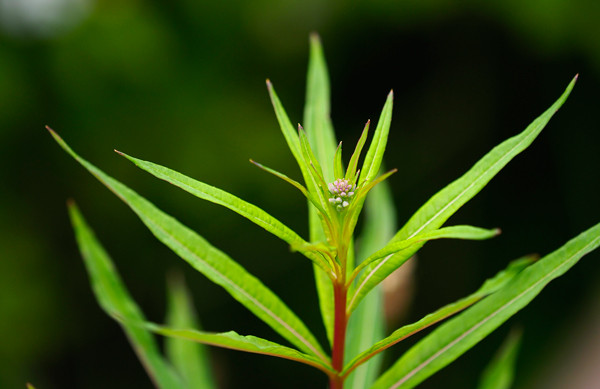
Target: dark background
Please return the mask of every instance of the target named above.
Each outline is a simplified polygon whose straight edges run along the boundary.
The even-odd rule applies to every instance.
[[[598,109],[600,71],[600,1],[402,1],[253,1],[249,2],[56,0],[43,2],[0,0],[0,343],[0,388],[22,388],[28,380],[40,388],[143,388],[152,386],[117,324],[102,312],[93,298],[63,204],[73,197],[116,263],[128,287],[149,318],[161,322],[165,312],[165,274],[174,269],[184,271],[205,329],[215,331],[234,330],[279,341],[279,337],[221,290],[189,267],[154,239],[129,209],[57,147],[43,126],[49,124],[82,155],[200,233],[264,281],[324,340],[309,263],[271,235],[227,210],[199,200],[145,174],[112,152],[113,148],[163,164],[255,203],[306,236],[305,201],[294,189],[253,167],[247,160],[252,157],[297,179],[301,177],[280,133],[265,89],[264,78],[271,78],[293,122],[301,121],[310,31],[321,33],[332,80],[332,116],[338,138],[344,141],[348,156],[367,118],[377,119],[389,88],[395,89],[394,115],[385,164],[400,170],[391,180],[401,224],[431,195],[461,174],[496,144],[520,131],[557,99],[576,72],[581,76],[570,98],[537,140],[448,222],[503,228],[503,235],[488,242],[431,242],[421,252],[416,270],[414,302],[402,322],[409,322],[476,289],[482,281],[525,253],[547,253],[600,220],[600,143]],[[593,253],[549,287],[524,311],[454,363],[422,384],[422,388],[474,388],[480,373],[512,325],[524,328],[524,341],[518,364],[517,388],[576,388],[575,377],[587,377],[583,362],[600,353],[591,341],[600,335],[599,253]],[[292,362],[211,348],[213,366],[222,388],[318,388],[326,385],[323,373]],[[388,364],[413,342],[391,350]]]

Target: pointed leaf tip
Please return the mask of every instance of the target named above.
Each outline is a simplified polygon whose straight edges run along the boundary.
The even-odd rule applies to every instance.
[[[126,155],[126,154],[116,149],[112,149],[115,150],[113,151],[120,155],[125,157]]]
[[[310,35],[310,41],[313,43],[320,43],[320,35],[316,32],[311,32]]]
[[[265,82],[266,82],[267,87],[270,91],[272,88],[272,84],[269,78],[267,78]]]

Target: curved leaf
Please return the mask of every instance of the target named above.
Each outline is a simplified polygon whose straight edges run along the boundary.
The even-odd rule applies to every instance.
[[[159,209],[132,190],[103,172],[76,154],[53,130],[48,129],[60,146],[129,206],[135,212],[154,235],[158,239],[213,282],[221,286],[233,297],[290,342],[306,352],[317,356],[324,361],[328,359],[313,335],[297,316],[270,290],[224,253],[211,245],[199,235]]]
[[[403,389],[412,388],[453,361],[480,341],[530,302],[549,282],[563,274],[578,262],[580,258],[600,246],[600,223],[569,241],[563,246],[527,268],[513,278],[501,289],[441,326],[410,349],[374,384],[373,389]]]
[[[214,333],[206,332],[190,329],[181,329],[168,327],[146,322],[142,325],[149,330],[164,336],[177,338],[209,345],[241,351],[278,357],[295,361],[315,367],[329,374],[332,372],[331,368],[321,360],[313,356],[305,354],[294,349],[254,336],[242,336],[233,331],[222,333]]]
[[[373,254],[362,263],[355,270],[355,275],[367,266],[367,269],[360,278],[356,284],[356,288],[351,292],[351,297],[348,303],[348,312],[352,312],[358,305],[364,295],[384,279],[377,277],[379,266],[384,263],[391,257],[395,256],[393,262],[399,267],[414,255],[413,251],[409,249],[416,244],[438,239],[456,239],[479,240],[488,239],[498,235],[500,231],[499,229],[486,229],[470,226],[459,226],[446,227],[426,233],[420,234],[407,240],[401,241],[393,241],[389,243],[382,249]]]
[[[510,138],[494,148],[481,159],[466,173],[430,198],[408,221],[401,230],[396,233],[392,241],[400,241],[410,239],[421,233],[436,230],[453,214],[463,205],[474,196],[511,160],[522,151],[528,147],[539,134],[554,114],[562,105],[569,95],[577,79],[577,75],[570,83],[564,92],[555,103],[536,119],[520,134]],[[402,257],[391,256],[378,264],[378,268],[373,275],[376,279],[384,279],[398,267],[397,260],[402,261]],[[420,249],[423,244],[416,244],[405,253],[409,257]],[[366,294],[369,290],[362,290],[362,295]],[[370,272],[374,269],[370,268],[366,272]]]
[[[143,313],[129,294],[110,258],[88,225],[74,202],[69,202],[68,207],[69,213],[79,247],[97,300],[104,311],[113,317],[120,316],[132,321],[141,321],[145,320]],[[157,387],[164,389],[181,389],[185,387],[170,365],[164,359],[154,337],[146,329],[120,321],[121,325],[137,355],[148,374]]]
[[[453,303],[447,305],[430,314],[427,315],[417,322],[399,328],[390,335],[374,344],[368,349],[362,352],[346,365],[343,374],[350,372],[362,363],[388,348],[405,339],[459,312],[479,301],[486,296],[496,292],[505,285],[516,275],[536,260],[538,258],[533,256],[528,256],[516,260],[510,263],[508,267],[497,274],[493,278],[486,280],[482,286],[474,293]]]
[[[235,212],[251,221],[294,247],[302,247],[308,244],[305,240],[281,222],[260,208],[216,187],[203,183],[166,167],[130,156],[117,150],[118,153],[126,158],[140,168],[158,178],[174,185],[197,197],[223,206]],[[315,253],[310,251],[304,251],[300,249],[299,251],[309,259],[327,270],[327,266],[321,257]]]

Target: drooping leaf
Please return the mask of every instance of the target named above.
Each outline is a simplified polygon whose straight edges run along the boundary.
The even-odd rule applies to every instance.
[[[293,246],[298,247],[302,247],[308,243],[292,230],[260,208],[237,197],[227,192],[189,177],[166,167],[147,161],[135,158],[119,151],[118,153],[132,162],[138,167],[160,179],[170,183],[201,199],[206,200],[225,207],[235,212],[251,221]],[[312,261],[325,268],[327,268],[321,257],[313,252],[299,250],[304,255]]]
[[[309,143],[315,151],[315,156],[322,166],[324,178],[327,182],[332,182],[334,178],[333,166],[336,144],[336,140],[330,116],[330,102],[329,77],[322,47],[318,35],[312,34],[310,40],[310,51],[307,78],[306,100],[304,110],[304,126]],[[329,342],[333,345],[334,302],[331,281],[320,269],[315,266],[314,271],[316,287],[318,295],[320,309]],[[309,205],[309,229],[311,242],[324,242],[327,238],[318,214],[317,210]]]
[[[145,321],[143,314],[128,292],[110,258],[74,203],[71,202],[67,205],[79,248],[89,275],[93,290],[97,300],[104,311],[113,317],[118,316],[134,321]],[[155,385],[162,389],[181,389],[185,387],[170,365],[165,361],[153,336],[147,329],[121,322],[122,327],[142,364]]]
[[[513,383],[515,372],[515,367],[522,336],[522,331],[513,329],[494,358],[484,371],[479,384],[478,389],[510,389]]]
[[[357,256],[358,262],[367,258],[369,254],[381,248],[393,235],[397,229],[395,214],[396,214],[390,189],[386,182],[373,189],[366,201],[365,208],[365,219],[362,232],[357,242]],[[376,342],[384,337],[385,331],[385,324],[383,308],[383,291],[379,285],[352,314],[349,321],[347,332],[347,339],[345,353],[345,360],[349,361]],[[369,387],[377,378],[381,368],[381,359],[378,355],[359,367],[346,378],[345,388],[352,389],[363,389]]]
[[[147,200],[126,186],[106,174],[76,154],[53,130],[48,129],[60,146],[122,200],[139,216],[141,220],[158,239],[213,282],[221,286],[233,297],[290,342],[305,352],[317,356],[324,361],[328,359],[313,335],[298,317],[269,289],[237,263],[193,231],[160,210]]]
[[[357,274],[366,267],[367,269],[358,280],[355,287],[350,293],[350,297],[348,301],[348,311],[351,312],[356,308],[366,293],[383,280],[377,277],[378,266],[383,263],[390,257],[395,256],[393,263],[398,263],[398,267],[411,258],[414,253],[411,249],[415,244],[421,244],[426,241],[440,239],[456,239],[479,240],[488,239],[498,235],[499,229],[486,229],[470,226],[459,226],[447,227],[417,235],[407,240],[391,242],[382,249],[374,253],[356,268],[354,274]]]
[[[457,313],[479,301],[483,298],[499,290],[504,286],[515,276],[537,259],[535,256],[528,256],[516,260],[510,263],[508,267],[489,279],[474,293],[453,303],[449,304],[426,316],[414,323],[401,327],[384,339],[372,344],[369,348],[364,350],[345,366],[344,371],[351,371],[365,361],[367,361],[375,355],[403,340]]]
[[[241,351],[278,357],[295,361],[315,367],[327,373],[332,372],[331,368],[319,358],[306,354],[294,349],[254,336],[243,336],[231,331],[223,333],[212,333],[189,329],[172,328],[147,322],[142,325],[148,329],[156,333],[164,336],[177,338],[209,345]]]
[[[580,258],[600,246],[600,223],[569,241],[563,246],[530,266],[514,277],[498,291],[477,303],[467,310],[439,327],[404,354],[374,385],[373,389],[393,388],[398,389],[412,388],[453,361],[480,341],[530,302],[552,280],[562,275],[578,262]]]
[[[391,122],[393,105],[393,90],[388,95],[380,116],[374,135],[364,161],[359,178],[359,183],[367,182],[375,178],[379,171],[387,143]]]
[[[555,103],[536,119],[521,133],[503,142],[494,148],[475,164],[469,171],[437,193],[422,206],[396,234],[392,241],[400,241],[410,239],[418,234],[438,229],[443,223],[463,205],[474,196],[513,158],[530,145],[543,129],[553,115],[563,104],[571,92],[577,78],[576,76],[570,83],[564,92]],[[392,256],[378,264],[376,270],[371,267],[366,270],[367,274],[374,271],[372,277],[379,279],[384,279],[398,267],[396,260],[402,260],[401,257]],[[416,244],[410,250],[409,257],[420,249],[423,244]],[[370,291],[362,289],[362,297]]]
[[[179,373],[185,383],[185,388],[198,388],[209,389],[216,388],[208,355],[206,350],[203,345],[178,338],[168,338],[165,343],[165,350],[168,358]],[[180,328],[199,328],[198,320],[193,305],[192,298],[184,283],[182,276],[173,276],[169,279],[168,286],[168,303],[167,322],[169,327]]]

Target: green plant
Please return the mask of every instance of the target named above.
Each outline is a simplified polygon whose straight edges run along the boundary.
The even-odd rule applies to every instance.
[[[185,340],[288,359],[315,367],[327,375],[332,388],[412,388],[463,354],[531,301],[550,281],[564,273],[582,257],[600,245],[600,223],[540,259],[525,257],[514,261],[475,292],[385,336],[382,323],[380,283],[415,254],[427,241],[438,239],[486,239],[496,236],[500,231],[462,225],[442,227],[446,220],[475,195],[514,157],[529,146],[568,97],[577,78],[572,80],[560,98],[522,132],[495,147],[462,176],[433,196],[398,230],[393,217],[394,210],[385,181],[396,169],[378,176],[391,124],[393,93],[388,96],[360,169],[359,160],[371,126],[368,121],[345,170],[343,162],[341,143],[337,146],[329,116],[329,82],[319,38],[312,36],[304,124],[296,132],[269,80],[267,85],[281,130],[302,172],[304,185],[278,172],[253,161],[259,167],[291,184],[303,193],[308,200],[310,236],[307,240],[261,209],[228,193],[164,167],[117,152],[140,168],[198,197],[231,209],[283,240],[313,263],[320,308],[331,352],[327,352],[300,319],[269,289],[224,253],[129,188],[80,157],[54,131],[48,129],[60,146],[127,204],[158,239],[212,281],[220,285],[243,305],[288,341],[292,347],[232,332],[213,333],[196,330],[190,304],[179,283],[171,287],[173,298],[171,319],[166,326],[147,322],[127,293],[109,259],[73,203],[69,207],[78,242],[90,274],[95,293],[103,308],[121,323],[156,385],[162,388],[211,387],[209,375],[200,372],[203,358],[196,344]],[[455,314],[410,349],[380,376],[378,355],[387,348]],[[168,359],[161,357],[151,332],[171,338]],[[354,231],[364,205],[367,211],[362,234],[355,247]],[[508,353],[491,372],[510,370],[512,354]],[[367,319],[375,321],[368,331],[360,331]],[[489,384],[484,377],[482,387]]]

